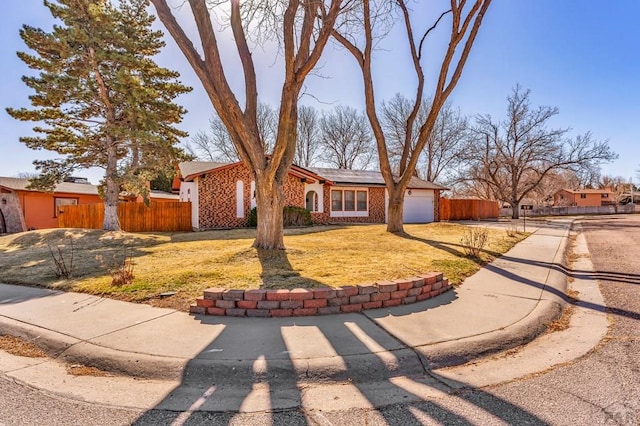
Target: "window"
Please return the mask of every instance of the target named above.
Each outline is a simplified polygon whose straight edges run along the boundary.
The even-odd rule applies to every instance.
[[[331,197],[332,201],[331,206],[332,211],[341,211],[343,210],[342,203],[342,191],[335,190],[331,190]]]
[[[601,198],[608,198],[608,195],[610,194],[606,193],[602,193],[601,196]]]
[[[61,198],[55,197],[54,200],[55,205],[54,210],[54,217],[57,217],[59,211],[59,207],[61,206],[70,205],[78,205],[78,199],[76,198]]]
[[[345,190],[344,193],[344,210],[347,211],[355,211],[355,191],[351,190]]]
[[[585,199],[587,198],[587,194],[585,193],[581,193],[580,196],[581,199]]]
[[[367,211],[367,192],[365,191],[357,191],[357,211]]]
[[[346,189],[342,190],[331,190],[331,197],[332,201],[331,208],[331,212],[338,212],[353,213],[346,216],[352,216],[355,212],[364,214],[354,214],[357,216],[367,215],[368,211],[368,191],[364,190]]]

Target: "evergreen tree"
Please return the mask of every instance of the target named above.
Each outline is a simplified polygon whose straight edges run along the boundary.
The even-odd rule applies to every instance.
[[[34,54],[18,52],[18,56],[32,69],[38,71],[37,76],[24,76],[22,81],[36,92],[30,98],[33,108],[6,109],[17,120],[37,122],[34,130],[38,136],[22,137],[21,141],[33,149],[46,149],[63,155],[60,159],[34,162],[41,175],[31,183],[34,187],[50,188],[74,170],[98,166],[105,169],[103,188],[105,203],[104,230],[118,230],[117,204],[121,189],[146,195],[146,183],[182,154],[176,143],[187,134],[175,128],[186,111],[173,102],[174,97],[192,90],[178,82],[179,73],[158,66],[152,59],[164,45],[161,31],[152,31],[151,26],[155,18],[147,12],[150,0],[119,0],[115,6],[110,0],[45,0],[44,4],[62,25],[54,25],[51,33],[24,24],[19,34]]]

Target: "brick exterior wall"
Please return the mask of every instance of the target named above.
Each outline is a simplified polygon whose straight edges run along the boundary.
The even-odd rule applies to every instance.
[[[246,227],[251,205],[251,183],[253,179],[253,174],[243,163],[210,172],[198,178],[199,216],[199,226],[201,230],[224,228]],[[368,216],[345,217],[331,217],[330,213],[331,205],[331,190],[333,186],[325,184],[323,188],[323,206],[324,212],[312,212],[311,216],[313,224],[344,223],[365,223],[380,224],[385,223],[386,216],[385,187],[368,187],[368,194],[369,212]],[[298,178],[292,175],[288,175],[284,184],[285,205],[305,207],[305,184]],[[239,180],[243,182],[244,206],[244,218],[237,218],[236,184]],[[434,192],[434,220],[439,221],[439,190]]]
[[[254,179],[250,170],[243,164],[237,164],[230,167],[217,170],[206,174],[198,179],[199,215],[199,226],[201,230],[221,228],[234,228],[247,226],[247,222],[251,206],[251,183]],[[292,205],[304,207],[304,183],[292,175],[288,175],[284,187],[285,205]],[[238,181],[243,181],[244,218],[237,218],[237,201],[236,186]]]
[[[324,213],[312,213],[312,220],[314,224],[341,223],[385,223],[385,213],[386,209],[385,202],[385,187],[369,187],[368,190],[369,215],[364,217],[330,217],[331,201],[331,185],[324,185],[323,195]],[[343,187],[347,189],[352,187]]]
[[[305,186],[303,182],[298,178],[289,174],[286,180],[284,185],[285,201],[285,205],[290,206],[305,207]]]
[[[445,292],[451,289],[448,279],[444,278],[442,273],[432,272],[412,277],[390,281],[381,281],[371,284],[333,288],[329,287],[306,289],[300,288],[291,290],[283,289],[228,290],[221,288],[213,288],[205,290],[203,296],[198,298],[190,308],[190,313],[215,315],[259,317],[281,317],[338,314],[410,304],[429,299]]]

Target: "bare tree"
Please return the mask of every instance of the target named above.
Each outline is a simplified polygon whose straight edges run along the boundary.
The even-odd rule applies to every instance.
[[[298,124],[297,141],[295,159],[296,164],[303,167],[310,167],[314,165],[318,159],[318,153],[320,141],[320,121],[318,112],[314,107],[304,105],[299,107],[298,112]]]
[[[508,99],[507,118],[501,122],[494,122],[491,116],[478,116],[465,151],[465,161],[468,167],[462,172],[469,179],[490,188],[493,196],[499,200],[508,202],[513,210],[513,218],[519,218],[519,204],[529,194],[553,171],[563,169],[577,171],[587,168],[597,167],[602,161],[609,161],[618,157],[610,150],[607,141],[595,141],[590,133],[578,136],[574,139],[564,138],[569,129],[556,129],[548,127],[548,121],[558,113],[558,109],[546,106],[532,107],[529,100],[529,90],[524,91],[517,85]]]
[[[600,180],[598,187],[601,189],[606,189],[610,190],[612,194],[612,198],[610,201],[615,207],[617,212],[618,205],[625,203],[632,202],[633,184],[629,179],[619,176],[603,175]]]
[[[403,232],[403,206],[405,190],[416,169],[420,156],[432,133],[441,109],[457,84],[491,0],[477,0],[468,6],[465,0],[450,0],[450,10],[445,10],[430,28],[420,32],[414,31],[412,17],[417,21],[424,18],[420,15],[424,9],[417,12],[409,9],[408,0],[362,0],[356,16],[349,14],[333,32],[334,37],[353,55],[362,72],[366,110],[376,142],[381,172],[384,178],[389,196],[387,232]],[[386,136],[376,108],[375,87],[372,73],[374,47],[389,29],[387,18],[397,11],[400,15],[400,21],[406,36],[407,45],[412,62],[413,76],[417,83],[415,95],[412,99],[412,109],[405,122],[404,138],[396,176],[391,163]],[[425,95],[425,76],[423,66],[424,53],[428,36],[440,23],[447,20],[450,24],[449,40],[442,59],[435,87],[431,95],[432,103],[429,112],[424,120],[418,120],[420,107]],[[413,135],[417,128],[418,137],[412,144]],[[408,80],[407,76],[402,79],[403,85]]]
[[[257,236],[252,246],[265,249],[284,249],[283,228],[284,183],[294,158],[297,134],[298,100],[306,78],[316,65],[321,56],[339,15],[351,0],[319,0],[302,2],[298,0],[257,0],[249,2],[230,1],[230,12],[225,0],[188,0],[194,18],[202,54],[198,50],[174,16],[166,0],[152,0],[160,19],[175,40],[202,83],[218,115],[227,128],[240,157],[254,174],[256,185],[256,200],[258,212]],[[258,129],[258,93],[257,72],[250,45],[251,32],[259,38],[274,38],[278,40],[284,66],[277,125],[272,149],[269,156]],[[244,78],[243,106],[238,100],[227,79],[219,48],[218,38],[225,25],[216,25],[220,30],[214,29],[210,8],[218,19],[228,16],[228,27],[232,31]]]
[[[434,182],[451,170],[459,159],[461,150],[465,141],[468,122],[467,118],[461,114],[460,110],[453,108],[450,103],[445,103],[439,113],[434,127],[420,156],[417,167],[418,175],[429,181]],[[410,100],[400,94],[396,94],[389,102],[383,103],[382,110],[382,125],[387,139],[390,161],[396,172],[398,168],[406,138],[406,122],[411,113],[413,105]],[[431,101],[427,99],[421,102],[416,121],[422,123],[426,122],[431,106]],[[412,150],[414,149],[419,135],[418,128],[414,128],[411,137]]]
[[[238,161],[239,157],[236,149],[232,142],[226,127],[219,117],[215,116],[209,120],[209,127],[208,132],[202,131],[197,132],[186,144],[186,148],[187,152],[198,159],[205,161],[220,162],[233,162]]]
[[[366,117],[353,108],[345,106],[338,106],[331,111],[324,113],[321,120],[321,127],[322,131],[321,144],[324,151],[323,159],[327,164],[340,169],[366,169],[374,156],[375,148],[372,142],[372,135]]]

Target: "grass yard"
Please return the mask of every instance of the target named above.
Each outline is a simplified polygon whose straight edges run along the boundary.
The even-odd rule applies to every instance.
[[[412,276],[419,272],[440,271],[456,285],[479,269],[481,265],[505,252],[527,235],[521,233],[511,236],[501,229],[488,229],[488,241],[479,259],[466,256],[461,241],[467,227],[455,224],[435,223],[427,225],[405,225],[406,235],[387,234],[385,225],[325,226],[285,230],[286,251],[271,252],[250,248],[256,231],[247,229],[190,233],[132,233],[71,229],[40,230],[0,237],[0,282],[31,285],[103,295],[123,300],[142,302],[184,310],[207,287],[242,288],[289,288],[350,285]],[[121,266],[125,255],[132,257],[134,280],[131,284],[113,285],[109,269]],[[69,270],[73,259],[72,277],[68,279],[56,277],[54,256],[63,258]],[[160,293],[175,292],[172,296],[161,298]]]

